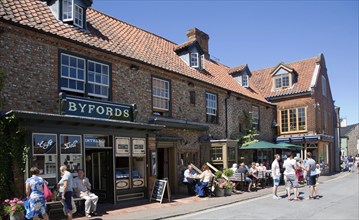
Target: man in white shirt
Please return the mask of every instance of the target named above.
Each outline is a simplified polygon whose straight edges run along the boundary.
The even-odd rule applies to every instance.
[[[286,185],[287,192],[288,196],[288,200],[290,201],[292,200],[290,194],[291,196],[291,188],[294,188],[294,201],[299,201],[298,196],[298,180],[295,172],[297,168],[296,166],[296,162],[293,158],[292,152],[289,152],[289,157],[285,160],[283,164],[283,168],[285,169],[284,173]]]
[[[195,191],[196,180],[192,178],[191,177],[196,174],[195,169],[194,171],[192,165],[189,164],[187,168],[184,172],[184,176],[183,183],[187,185],[188,195],[193,196],[195,195]]]
[[[77,196],[85,199],[85,212],[87,217],[89,218],[93,217],[90,215],[97,215],[96,211],[97,207],[98,200],[98,196],[93,193],[90,192],[91,188],[91,185],[88,178],[84,176],[84,172],[81,168],[78,172],[78,176],[74,180],[74,190]]]
[[[275,154],[274,157],[274,161],[273,161],[271,166],[273,182],[273,199],[280,199],[277,195],[277,190],[280,182],[281,172],[280,174],[280,169],[278,161],[280,160],[280,156],[279,154]]]

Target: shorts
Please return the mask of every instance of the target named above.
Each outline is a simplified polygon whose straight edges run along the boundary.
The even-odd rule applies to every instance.
[[[298,187],[298,180],[295,174],[289,174],[291,175],[286,175],[286,179],[285,180],[286,184],[286,188],[294,188]]]
[[[307,176],[307,185],[310,186],[315,186],[316,184],[316,175],[312,175],[314,176]]]
[[[279,176],[275,178],[273,176],[273,185],[275,186],[279,186],[280,182],[280,176]]]
[[[72,211],[73,210],[72,203],[72,196],[73,192],[71,191],[67,191],[64,196],[65,198],[66,199],[62,200],[62,202],[64,206],[65,212],[67,213]]]

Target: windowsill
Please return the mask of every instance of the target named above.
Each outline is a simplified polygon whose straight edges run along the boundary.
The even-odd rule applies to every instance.
[[[299,131],[294,131],[284,132],[280,132],[280,134],[288,134],[301,133],[305,133],[309,131],[307,130],[297,130]]]

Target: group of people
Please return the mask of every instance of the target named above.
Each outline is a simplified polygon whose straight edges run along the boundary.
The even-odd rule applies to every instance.
[[[320,173],[320,166],[312,158],[311,152],[306,152],[306,159],[303,164],[298,160],[294,159],[290,151],[287,159],[283,162],[284,176],[285,185],[287,192],[287,197],[289,201],[299,201],[298,194],[298,186],[299,188],[298,179],[298,171],[305,173],[307,185],[309,186],[309,199],[315,199],[320,197],[318,194],[317,183]],[[273,183],[273,199],[279,199],[277,192],[278,187],[280,182],[281,175],[279,163],[280,155],[276,154],[274,157],[274,160],[271,167],[272,171]],[[291,188],[294,192],[294,199],[291,198]]]
[[[201,168],[202,172],[200,175],[197,175],[192,165],[188,165],[186,170],[184,172],[184,176],[183,183],[187,185],[188,195],[192,196],[196,195],[200,197],[206,196],[205,195],[205,190],[210,180],[213,176],[213,175],[208,165],[204,164]]]
[[[75,178],[73,178],[72,174],[68,171],[66,166],[61,166],[60,170],[62,177],[57,186],[59,190],[59,197],[61,197],[61,202],[64,206],[64,210],[69,220],[73,219],[72,218],[73,210],[76,207],[73,207],[73,196],[74,194],[80,198],[85,199],[85,212],[87,217],[91,217],[91,215],[96,215],[96,213],[98,198],[94,193],[90,192],[91,188],[91,185],[88,178],[84,176],[84,172],[82,169],[78,170],[78,176]],[[39,219],[41,215],[43,219],[48,220],[49,218],[46,212],[46,201],[44,197],[44,184],[47,184],[46,180],[39,176],[40,170],[36,167],[32,167],[30,170],[31,177],[26,180],[26,196],[29,201],[30,207],[26,214],[26,218],[35,220]]]
[[[341,166],[343,171],[355,172],[355,170],[358,175],[359,173],[359,154],[356,154],[355,157],[351,156],[346,156],[342,157],[342,162]]]
[[[249,167],[243,162],[241,162],[239,168],[238,165],[235,163],[233,164],[231,169],[232,169],[234,173],[241,173],[245,174],[245,181],[249,183],[247,191],[250,192],[252,191],[252,188],[254,188],[257,186],[258,182],[258,176],[259,172],[265,172],[267,171],[267,167],[263,164],[265,163],[260,163],[252,162],[250,167]]]

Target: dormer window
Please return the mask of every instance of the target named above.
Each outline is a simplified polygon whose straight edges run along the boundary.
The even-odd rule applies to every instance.
[[[248,83],[248,75],[246,74],[242,76],[242,86],[244,87],[248,87],[249,86]]]
[[[62,11],[63,11],[62,16],[63,21],[72,21],[73,19],[73,0],[63,0],[63,4]]]
[[[286,87],[290,86],[289,81],[289,74],[288,72],[286,73],[282,73],[276,74],[275,79],[275,88],[279,88]]]
[[[275,70],[271,72],[273,89],[284,89],[293,86],[294,82],[295,84],[297,80],[297,74],[294,69],[289,67],[282,63],[281,63],[275,68],[273,69]]]
[[[75,4],[74,7],[74,25],[78,26],[79,27],[83,28],[83,8],[82,8]]]
[[[190,56],[190,66],[193,67],[199,67],[199,57],[198,53],[191,53]]]
[[[60,11],[56,7],[56,3],[49,7],[52,8],[53,12],[59,11],[60,12],[59,17],[62,21],[71,24],[80,28],[86,28],[86,8],[90,6],[92,2],[93,1],[87,0],[61,0],[62,4],[58,4],[60,5]]]

